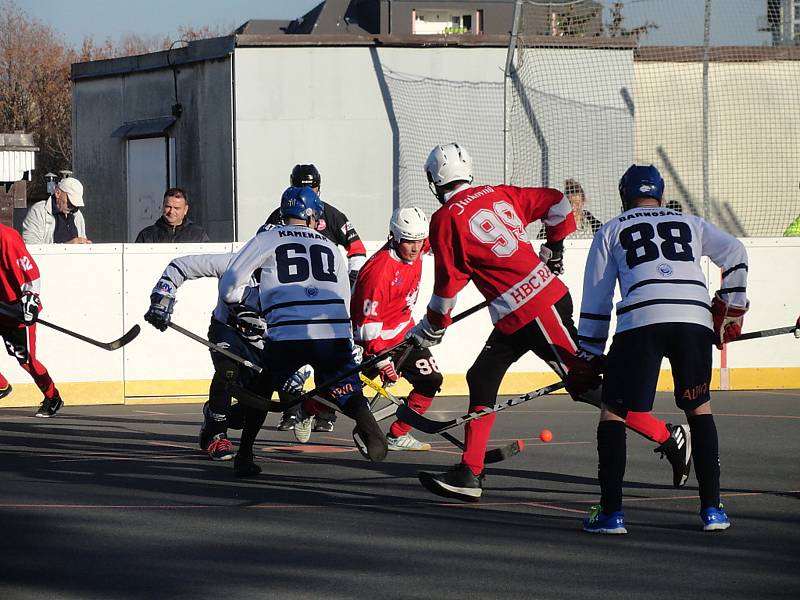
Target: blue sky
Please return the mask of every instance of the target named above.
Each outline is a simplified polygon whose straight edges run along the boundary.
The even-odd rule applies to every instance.
[[[200,27],[206,25],[211,27],[222,26],[236,27],[250,19],[293,19],[319,4],[320,0],[87,0],[14,0],[15,4],[30,16],[50,26],[57,31],[70,46],[78,47],[85,37],[93,37],[96,42],[101,42],[108,37],[115,41],[129,34],[135,34],[143,37],[173,35],[183,25]]]
[[[53,27],[70,46],[77,47],[87,35],[99,43],[109,37],[116,42],[129,33],[144,37],[176,35],[179,25],[235,28],[250,19],[292,19],[304,14],[323,0],[13,0],[27,14]],[[645,45],[702,45],[704,0],[625,0],[626,26],[633,27],[649,20],[658,23],[659,28],[650,32],[643,41]],[[766,0],[715,0],[712,4],[712,45],[757,45],[769,43],[769,35],[757,31],[757,18],[766,14]],[[599,0],[607,8],[614,0]],[[608,21],[609,15],[607,9],[603,20]]]

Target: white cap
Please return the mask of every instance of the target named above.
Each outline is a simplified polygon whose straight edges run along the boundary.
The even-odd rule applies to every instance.
[[[81,207],[84,206],[83,193],[83,186],[78,179],[71,177],[67,177],[58,182],[57,187],[68,194],[69,200],[71,204],[77,207]]]

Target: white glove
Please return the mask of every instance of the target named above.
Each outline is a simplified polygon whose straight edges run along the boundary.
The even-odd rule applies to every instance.
[[[362,364],[364,352],[363,347],[359,345],[354,343],[352,349],[352,354],[354,362],[358,365]]]
[[[409,331],[405,338],[411,338],[415,346],[421,348],[425,348],[437,345],[442,341],[445,329],[436,329],[431,325],[426,316]]]
[[[301,394],[303,391],[305,382],[312,375],[312,370],[309,365],[305,365],[287,379],[282,387],[282,391],[297,395]]]

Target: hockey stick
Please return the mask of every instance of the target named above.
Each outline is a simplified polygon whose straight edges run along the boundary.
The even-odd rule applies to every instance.
[[[398,407],[397,414],[398,419],[425,433],[435,434],[458,426],[469,421],[488,415],[548,394],[563,388],[565,384],[562,380],[518,397],[512,398],[480,411],[475,411],[448,421],[435,421],[418,414],[406,405]]]
[[[742,334],[730,342],[743,341],[753,339],[757,339],[792,333],[800,329],[800,325],[796,324],[795,325],[784,327],[750,332]]]
[[[202,344],[211,350],[252,369],[258,373],[261,373],[263,369],[259,366],[244,358],[217,345],[171,321],[168,324],[169,327],[186,336]]]
[[[140,332],[140,327],[137,323],[127,332],[121,337],[111,342],[102,342],[86,336],[40,318],[38,318],[35,322],[70,336],[105,350],[112,351],[116,350],[124,346],[137,337]],[[12,318],[17,318],[17,314],[9,311],[5,305],[0,305],[0,314]]]
[[[507,445],[486,451],[484,458],[486,464],[496,463],[520,453],[524,445],[523,440],[516,440]],[[386,408],[397,406],[398,407],[407,405],[388,391],[384,387],[372,380],[366,377],[362,373],[361,378],[362,382],[374,390],[380,395],[394,404]],[[444,431],[439,431],[439,435],[462,450],[466,449],[464,443],[454,436]],[[373,414],[377,415],[379,411]]]
[[[317,394],[328,389],[335,384],[356,373],[368,370],[394,352],[401,348],[409,347],[412,343],[411,338],[406,338],[397,344],[373,356],[369,359],[342,374],[328,380],[317,386],[310,391],[301,395],[294,404],[298,403],[309,397]],[[452,320],[451,325],[475,313],[489,305],[489,301],[486,300],[454,316]]]
[[[90,344],[108,351],[114,351],[126,345],[138,336],[141,329],[137,323],[127,332],[119,338],[110,342],[102,342],[88,337],[60,326],[38,318],[36,322]]]

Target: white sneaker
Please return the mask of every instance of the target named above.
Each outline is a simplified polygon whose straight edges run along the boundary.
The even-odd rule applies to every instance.
[[[399,451],[403,450],[410,451],[424,451],[431,450],[431,444],[422,442],[416,439],[409,433],[408,433],[398,437],[387,436],[388,448],[391,451]]]
[[[295,423],[293,430],[294,436],[299,443],[306,444],[310,439],[314,422],[314,415],[307,415],[303,412],[299,412],[298,419]]]

